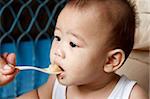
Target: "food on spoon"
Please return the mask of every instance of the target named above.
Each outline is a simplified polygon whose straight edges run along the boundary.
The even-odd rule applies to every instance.
[[[50,68],[50,72],[53,74],[59,74],[63,71],[58,65],[54,64],[55,65],[51,65]]]

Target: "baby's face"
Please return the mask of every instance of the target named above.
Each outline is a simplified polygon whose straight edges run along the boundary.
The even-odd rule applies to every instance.
[[[52,64],[56,64],[63,68],[64,72],[57,76],[59,80],[62,84],[69,85],[75,84],[78,85],[89,83],[103,77],[104,71],[103,72],[103,67],[105,63],[107,55],[106,44],[108,32],[109,32],[110,28],[108,24],[105,21],[104,15],[99,15],[95,13],[96,9],[94,9],[90,8],[84,11],[70,7],[66,6],[60,14],[57,21],[56,28],[54,34],[55,37],[52,44],[51,52],[50,56]]]

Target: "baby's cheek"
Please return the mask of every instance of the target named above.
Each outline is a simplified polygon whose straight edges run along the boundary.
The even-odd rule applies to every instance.
[[[51,49],[49,57],[50,57],[50,58],[51,63],[53,59],[54,61],[53,56],[54,58],[54,53],[52,49]]]

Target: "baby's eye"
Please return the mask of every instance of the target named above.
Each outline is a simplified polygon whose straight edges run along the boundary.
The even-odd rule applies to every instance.
[[[69,43],[71,47],[78,47],[78,45],[74,44],[76,43],[71,42]]]
[[[58,42],[59,41],[62,39],[58,36],[54,36],[54,40],[55,38]]]

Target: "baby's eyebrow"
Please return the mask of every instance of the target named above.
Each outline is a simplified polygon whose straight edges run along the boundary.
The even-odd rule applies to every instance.
[[[61,29],[56,26],[55,29],[56,30],[62,31],[61,30]]]
[[[80,36],[75,33],[71,32],[67,32],[67,34],[69,34],[77,38],[82,41],[86,44],[85,40]]]
[[[86,44],[85,40],[80,36],[73,32],[70,31],[65,34],[69,34],[77,38],[82,41],[82,42]],[[62,32],[60,28],[56,26],[55,25],[55,30],[60,30],[58,31]]]

